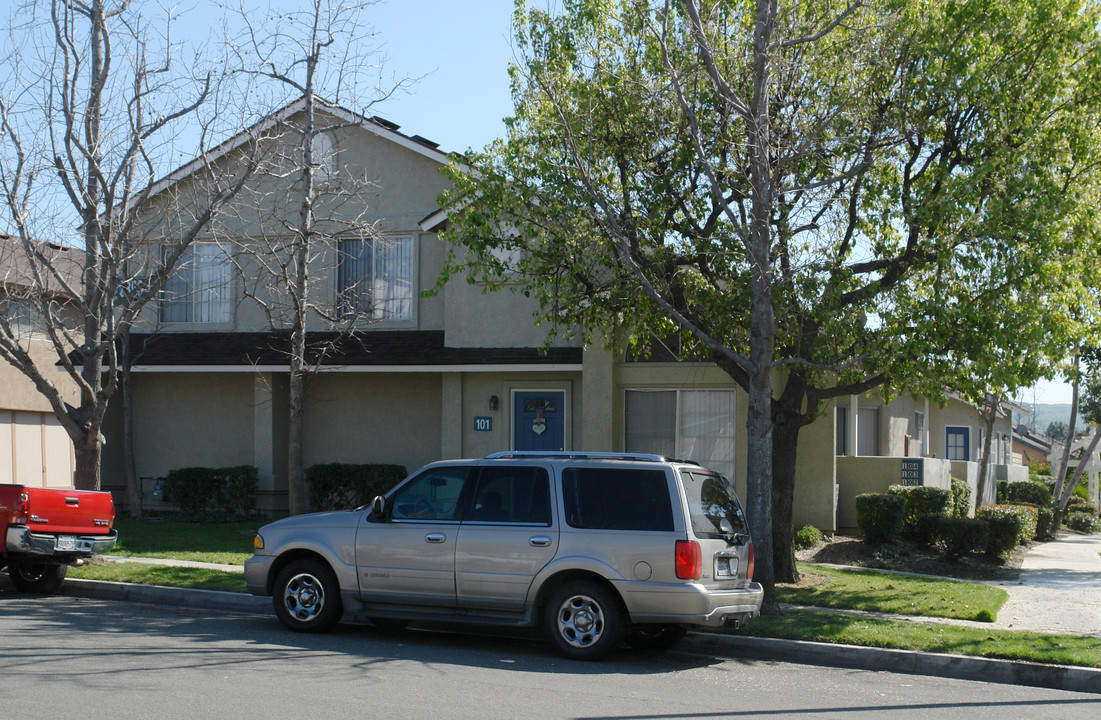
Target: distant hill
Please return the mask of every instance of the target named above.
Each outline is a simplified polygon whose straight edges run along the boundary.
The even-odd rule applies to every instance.
[[[1069,423],[1071,407],[1069,403],[1065,404],[1040,404],[1034,405],[1034,412],[1030,414],[1024,414],[1015,421],[1033,428],[1042,434],[1051,422]],[[1028,408],[1029,403],[1020,403]]]

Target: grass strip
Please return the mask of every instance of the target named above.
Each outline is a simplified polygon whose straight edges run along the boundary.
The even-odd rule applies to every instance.
[[[114,523],[119,535],[118,543],[108,554],[116,556],[166,558],[235,565],[242,565],[252,554],[252,540],[262,521],[227,523],[192,523],[172,521],[119,519]]]
[[[1101,638],[955,626],[949,623],[923,623],[860,617],[809,610],[798,610],[779,616],[760,616],[732,634],[759,637],[809,641],[1025,661],[1040,663],[1092,667],[1101,667]]]
[[[777,594],[780,602],[789,604],[968,620],[993,623],[1008,594],[1000,588],[954,580],[936,579],[870,571],[843,570],[811,565],[800,565],[800,571],[806,576],[823,579],[819,583],[805,586],[777,585]]]
[[[69,568],[67,577],[173,587],[234,592],[242,593],[247,592],[243,574],[226,572],[202,568],[182,567],[121,562],[102,565],[88,565],[77,568]]]

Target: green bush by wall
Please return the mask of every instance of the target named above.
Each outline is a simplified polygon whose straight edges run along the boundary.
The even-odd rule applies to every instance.
[[[368,504],[377,496],[384,494],[407,476],[406,466],[389,464],[361,464],[327,463],[310,466],[306,471],[306,485],[311,508],[316,511],[322,511],[352,508]]]
[[[870,542],[888,543],[893,541],[902,529],[907,507],[905,499],[898,495],[874,493],[858,494],[855,500],[857,515],[857,521],[866,539]]]

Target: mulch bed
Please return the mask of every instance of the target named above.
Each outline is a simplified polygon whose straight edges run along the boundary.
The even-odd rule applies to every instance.
[[[867,543],[860,539],[838,535],[830,542],[823,542],[807,550],[798,550],[796,554],[797,560],[804,562],[846,565],[918,573],[967,580],[992,581],[1014,581],[1018,578],[1020,566],[1028,547],[1018,546],[1007,560],[999,562],[982,556],[969,556],[955,560],[948,560],[937,550],[904,543],[889,545]]]

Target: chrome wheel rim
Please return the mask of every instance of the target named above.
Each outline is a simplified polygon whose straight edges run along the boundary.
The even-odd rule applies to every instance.
[[[291,617],[301,622],[308,622],[316,618],[324,608],[325,602],[325,590],[319,579],[308,573],[301,573],[291,578],[286,584],[283,594],[283,601]]]
[[[600,605],[591,597],[579,594],[571,596],[560,604],[556,617],[559,636],[570,646],[580,648],[592,647],[605,632],[605,617]]]

